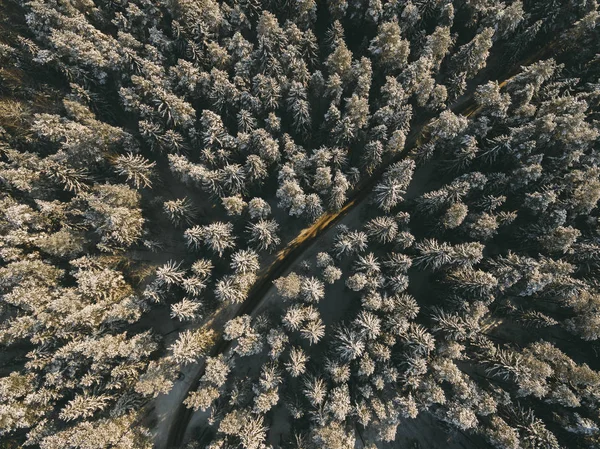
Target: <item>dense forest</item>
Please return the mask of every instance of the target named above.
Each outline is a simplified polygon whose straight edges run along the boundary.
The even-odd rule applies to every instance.
[[[600,449],[600,5],[589,0],[0,0],[0,448],[56,449]]]

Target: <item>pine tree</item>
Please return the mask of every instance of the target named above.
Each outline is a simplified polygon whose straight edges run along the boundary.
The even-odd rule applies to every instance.
[[[272,251],[279,245],[281,241],[277,234],[279,227],[278,223],[274,220],[267,220],[261,219],[256,223],[251,223],[247,226],[247,230],[250,235],[249,243],[250,243],[258,250],[265,250]]]
[[[173,358],[176,362],[184,365],[196,362],[201,357],[205,354],[207,350],[213,343],[216,337],[215,332],[209,329],[197,329],[199,330],[192,331],[188,330],[181,333],[177,340],[170,348]]]
[[[413,161],[408,160],[396,163],[389,167],[384,174],[383,181],[376,185],[374,189],[374,199],[378,206],[386,212],[388,212],[402,200],[412,176],[415,166]]]
[[[350,396],[347,384],[342,384],[341,386],[335,387],[331,390],[325,407],[327,411],[331,414],[336,421],[343,422],[352,409]]]
[[[215,288],[214,292],[217,299],[222,302],[241,303],[246,300],[248,291],[252,283],[253,282],[248,283],[244,277],[236,275],[229,275],[222,278],[215,283]]]
[[[171,318],[175,318],[181,321],[190,321],[195,320],[199,318],[199,311],[201,304],[197,302],[184,298],[183,300],[175,304],[171,304]]]
[[[170,261],[160,267],[156,271],[156,277],[159,285],[164,285],[168,286],[181,284],[184,280],[185,272],[180,269],[181,263],[177,263],[173,261]]]
[[[367,311],[361,311],[354,321],[355,325],[359,328],[362,335],[368,339],[372,340],[376,338],[380,335],[381,331],[381,320],[376,316],[372,313]]]
[[[297,347],[293,347],[290,351],[290,357],[289,361],[285,365],[287,370],[292,377],[298,377],[306,371],[306,364],[309,358],[302,349]]]
[[[156,164],[149,161],[139,154],[128,153],[127,155],[119,155],[114,161],[115,171],[119,174],[127,177],[126,181],[131,183],[136,189],[143,188],[151,188],[152,184],[153,170]]]
[[[401,38],[401,31],[397,22],[388,22],[379,24],[377,36],[371,42],[369,48],[370,52],[376,57],[381,65],[387,73],[393,73],[404,66],[407,62],[410,51],[409,43]]]
[[[222,197],[222,204],[227,213],[228,216],[237,216],[242,215],[248,204],[244,201],[241,195],[236,195],[228,197]]]
[[[394,240],[398,232],[398,225],[392,217],[386,216],[381,216],[371,219],[365,226],[365,230],[368,236],[373,238],[377,241],[384,244],[388,243]]]
[[[317,407],[323,403],[327,394],[327,386],[324,380],[318,377],[311,376],[304,378],[304,387],[303,392],[306,397],[309,401],[313,407]]]
[[[336,342],[337,344],[336,351],[342,359],[349,361],[353,360],[361,356],[365,350],[365,345],[360,334],[350,328],[342,327],[336,331],[335,336]]]
[[[197,210],[191,201],[186,197],[180,199],[167,201],[163,203],[163,209],[173,224],[177,226],[183,223],[190,225],[193,223],[197,215]]]
[[[301,328],[300,331],[301,336],[307,340],[311,345],[319,342],[325,335],[325,326],[320,318],[308,320]]]
[[[255,197],[250,200],[248,204],[248,210],[249,214],[252,219],[266,219],[271,213],[271,207],[266,201],[261,198]]]
[[[222,256],[225,250],[235,247],[235,238],[233,234],[233,226],[231,223],[217,222],[211,223],[213,224],[202,226],[195,226],[186,230],[184,236],[188,245],[189,246],[195,249],[199,248],[200,244],[204,244],[220,256]]]
[[[367,247],[367,243],[368,239],[365,233],[357,231],[351,231],[351,232],[339,234],[335,239],[333,249],[336,257],[340,258],[345,255],[352,255],[364,251]]]
[[[323,283],[314,277],[302,279],[300,289],[300,294],[303,299],[307,302],[319,302],[325,295]]]
[[[101,250],[110,252],[119,248],[128,247],[137,242],[141,238],[144,221],[139,205],[140,197],[138,193],[124,185],[105,184],[96,186],[88,193],[80,193],[78,197],[84,209],[85,222],[94,229],[100,236],[100,242],[98,246]]]
[[[237,273],[244,274],[250,273],[254,273],[259,270],[260,267],[258,254],[251,250],[240,250],[235,253],[232,256],[231,268]]]

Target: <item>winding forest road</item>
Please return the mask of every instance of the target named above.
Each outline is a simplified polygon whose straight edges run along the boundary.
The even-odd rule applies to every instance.
[[[260,270],[257,280],[249,292],[248,297],[235,312],[235,317],[251,313],[261,304],[274,280],[283,275],[288,268],[321,236],[363,201],[367,200],[372,189],[389,166],[408,157],[414,149],[420,145],[426,128],[435,121],[435,116],[423,118],[413,125],[406,141],[404,150],[385,161],[368,177],[357,184],[346,203],[340,210],[323,214],[318,220],[309,227],[302,230],[298,235],[276,254],[275,259],[269,266]],[[174,410],[164,447],[157,449],[174,449],[180,447],[193,414],[193,410],[186,408],[182,401],[189,393],[196,390],[204,373],[204,363],[200,361],[198,368],[181,401]],[[448,108],[454,113],[469,117],[473,115],[479,110],[473,97],[475,87],[493,78],[488,74],[494,70],[489,68],[483,70],[465,94],[460,97]],[[547,57],[548,52],[554,48],[554,40],[532,56],[503,70],[504,80],[499,83],[502,88],[516,75],[509,75],[510,68],[525,66]],[[220,337],[208,355],[212,357],[224,353],[232,343]]]

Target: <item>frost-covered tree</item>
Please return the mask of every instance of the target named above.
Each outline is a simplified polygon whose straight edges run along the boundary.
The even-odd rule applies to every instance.
[[[251,250],[240,250],[233,254],[232,257],[231,268],[237,273],[244,274],[257,272],[260,267],[258,254]]]
[[[272,251],[279,245],[281,241],[277,234],[280,225],[274,220],[269,220],[259,219],[259,221],[255,223],[251,223],[247,226],[247,230],[250,237],[249,242],[258,250],[265,250]]]
[[[324,286],[322,282],[315,278],[311,277],[302,279],[300,287],[300,294],[304,301],[309,302],[319,302],[324,296]]]
[[[371,219],[365,226],[365,230],[368,236],[373,238],[383,244],[388,243],[394,240],[398,233],[398,225],[392,217],[386,216],[382,216]]]
[[[89,192],[83,192],[78,195],[78,199],[83,205],[85,222],[94,229],[100,237],[99,248],[104,251],[112,251],[118,248],[127,247],[135,243],[141,238],[144,221],[139,205],[140,199],[139,194],[125,185],[115,184],[106,184],[97,186]]]
[[[233,226],[231,223],[215,222],[211,224],[203,226],[195,226],[186,230],[184,236],[188,245],[195,249],[199,248],[202,243],[221,257],[226,249],[235,248],[235,237],[233,233]]]
[[[251,199],[248,203],[248,210],[249,214],[252,219],[266,219],[271,213],[271,207],[266,201],[261,198],[256,197]]]
[[[297,347],[293,347],[290,351],[289,356],[289,361],[285,365],[287,370],[292,377],[298,377],[306,371],[306,364],[309,358],[302,349]]]
[[[183,364],[195,363],[199,358],[203,356],[214,341],[215,337],[215,333],[211,330],[200,329],[193,331],[184,331],[170,348],[174,360],[178,363]]]
[[[173,224],[178,225],[184,223],[192,225],[197,214],[197,211],[192,202],[186,197],[178,199],[167,201],[163,203],[163,209]]]
[[[360,333],[350,328],[342,327],[337,330],[335,335],[336,345],[336,350],[342,359],[349,361],[357,358],[362,355],[365,350],[365,344]]]
[[[154,174],[154,168],[156,163],[148,160],[139,154],[127,153],[129,154],[117,156],[113,163],[116,171],[119,175],[126,176],[126,181],[131,183],[136,188],[152,188],[152,178]]]
[[[387,213],[401,201],[412,178],[415,167],[415,161],[407,160],[391,165],[384,174],[382,182],[378,183],[374,189],[374,200],[379,207]]]
[[[240,195],[236,195],[228,197],[222,197],[222,204],[224,208],[229,216],[237,216],[241,215],[247,206],[247,204]]]
[[[263,345],[263,337],[257,333],[252,324],[250,316],[246,315],[242,315],[227,322],[224,328],[224,338],[227,340],[235,340],[237,344],[234,351],[241,356],[248,356],[259,353],[262,349]]]
[[[185,298],[183,300],[175,304],[171,304],[171,318],[175,318],[181,321],[190,321],[199,318],[198,312],[202,304]]]
[[[410,51],[410,46],[408,41],[402,39],[400,27],[397,22],[387,22],[379,24],[377,35],[370,43],[369,50],[376,58],[387,73],[394,73],[406,64]]]

